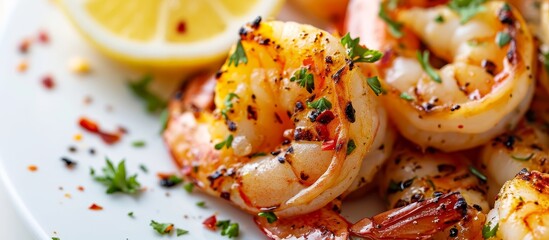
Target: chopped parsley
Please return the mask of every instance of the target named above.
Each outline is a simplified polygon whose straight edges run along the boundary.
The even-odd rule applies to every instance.
[[[400,98],[405,100],[408,101],[412,101],[415,99],[412,96],[405,92],[403,92],[400,94]]]
[[[134,218],[134,212],[129,212],[127,215],[132,218]]]
[[[91,171],[90,173],[94,179],[99,182],[108,187],[106,191],[107,194],[111,194],[116,192],[120,192],[129,194],[133,194],[138,192],[140,184],[137,180],[137,174],[133,175],[128,178],[126,176],[127,174],[124,160],[121,161],[116,168],[111,161],[107,157],[106,162],[106,166],[102,169],[104,176],[95,176],[95,171]]]
[[[178,237],[189,233],[189,231],[187,230],[182,229],[178,228],[176,230],[176,234]]]
[[[148,169],[144,164],[140,164],[139,167],[144,173],[148,173]]]
[[[469,171],[478,178],[484,182],[488,181],[487,180],[487,177],[481,172],[479,170],[472,166],[469,166]]]
[[[276,215],[274,214],[276,213],[270,212],[262,212],[258,213],[259,218],[260,217],[263,217],[267,219],[268,223],[273,223],[277,221],[278,219]]]
[[[148,112],[155,112],[160,111],[166,108],[167,102],[162,99],[148,89],[151,82],[152,82],[153,78],[151,75],[144,75],[140,80],[136,81],[129,82],[128,86],[132,91],[135,95],[142,99],[145,103],[145,107]]]
[[[250,156],[252,158],[257,157],[264,156],[268,155],[264,152],[257,152],[259,153],[255,153]]]
[[[60,238],[56,237],[52,237],[52,240],[60,240]]]
[[[442,79],[441,78],[435,70],[430,64],[429,61],[429,55],[430,55],[429,51],[426,50],[422,53],[418,51],[417,53],[417,57],[423,69],[432,80],[438,83],[442,83]]]
[[[332,106],[331,102],[324,97],[312,102],[307,102],[307,106],[310,108],[313,108],[321,112],[328,110],[332,108]]]
[[[174,224],[168,223],[159,223],[153,220],[151,220],[150,226],[158,233],[162,235],[165,234],[170,233],[172,230],[174,226]]]
[[[375,77],[369,77],[367,78],[367,82],[370,87],[374,92],[377,95],[375,96],[379,96],[381,94],[385,93],[385,91],[382,87],[380,82],[377,76],[373,76]]]
[[[231,66],[233,63],[236,68],[240,63],[248,64],[248,61],[245,50],[244,49],[241,41],[240,39],[237,43],[235,51],[232,54],[229,58],[229,61],[228,66]]]
[[[448,3],[448,7],[455,12],[460,16],[460,22],[461,24],[465,24],[467,22],[471,19],[478,13],[485,10],[485,7],[481,5],[487,0],[453,0]]]
[[[483,227],[482,231],[482,235],[484,239],[488,239],[492,237],[496,236],[497,231],[499,227],[499,223],[496,224],[492,229],[490,228],[491,222],[489,222]]]
[[[440,23],[444,23],[445,20],[443,16],[439,14],[434,20],[436,21],[434,22]]]
[[[511,36],[506,32],[498,32],[495,40],[498,46],[501,48],[506,45],[511,41]]]
[[[145,141],[139,140],[137,141],[132,142],[132,146],[138,148],[144,147],[146,145]]]
[[[305,88],[311,94],[314,89],[314,78],[313,74],[307,72],[307,68],[303,67],[300,70],[296,71],[292,77],[290,79],[291,82],[297,82],[298,85]]]
[[[522,157],[520,156],[511,155],[511,158],[515,160],[522,161],[527,161],[531,159],[532,159],[532,157],[536,154],[532,153],[530,155]]]
[[[220,150],[224,147],[226,147],[228,150],[231,146],[232,142],[234,138],[232,134],[231,134],[223,141],[219,143],[218,143],[214,146],[216,150]]]
[[[194,184],[192,183],[187,183],[183,185],[183,189],[184,188],[186,192],[191,193],[192,193],[194,188]]]
[[[390,17],[386,10],[384,3],[382,2],[380,5],[378,15],[387,25],[389,29],[390,34],[396,38],[400,38],[403,34],[401,30],[402,26],[402,23],[396,21],[390,18]]]
[[[169,117],[169,112],[167,108],[161,112],[160,117],[161,127],[159,132],[162,133],[167,128]]]
[[[227,112],[231,110],[233,107],[233,99],[239,99],[238,95],[237,95],[234,93],[229,93],[225,98],[224,102],[224,106],[225,106],[221,111],[222,116],[226,119],[228,119]]]
[[[341,43],[346,49],[346,51],[350,58],[352,62],[365,62],[372,63],[378,61],[384,55],[380,51],[369,49],[364,47],[359,44],[360,38],[354,38],[356,39],[351,38],[349,32],[341,39]]]
[[[234,238],[238,237],[239,233],[239,224],[237,223],[231,223],[231,221],[229,220],[223,220],[221,221],[217,221],[216,226],[217,227],[221,228],[221,234],[222,236],[226,236],[229,238]]]
[[[206,208],[206,203],[203,201],[199,201],[201,202],[197,202],[196,205],[197,206],[202,208]]]
[[[347,144],[347,148],[346,155],[350,155],[356,148],[356,145],[353,139],[352,139],[350,140],[349,140]]]

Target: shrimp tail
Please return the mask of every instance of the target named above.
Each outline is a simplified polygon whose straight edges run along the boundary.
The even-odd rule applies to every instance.
[[[401,208],[395,209],[382,213],[371,218],[366,218],[353,225],[350,229],[350,233],[355,236],[370,239],[429,239],[436,233],[462,220],[468,213],[468,209],[466,201],[459,192],[453,192],[422,202],[417,202]]]

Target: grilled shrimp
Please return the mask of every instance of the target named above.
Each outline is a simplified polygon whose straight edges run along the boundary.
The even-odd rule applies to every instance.
[[[476,235],[479,228],[484,222],[484,214],[488,212],[489,208],[485,195],[488,190],[484,175],[471,165],[467,158],[460,153],[445,153],[432,151],[423,153],[415,149],[406,143],[399,143],[395,149],[392,156],[388,161],[381,175],[379,189],[382,197],[387,199],[388,208],[397,208],[453,192],[459,192],[471,207],[467,218],[452,225],[435,235],[435,239],[444,239],[452,234],[463,239]]]
[[[385,106],[394,110],[388,113],[400,131],[405,137],[424,148],[433,147],[445,151],[454,151],[472,148],[483,144],[506,130],[509,125],[515,125],[525,112],[532,98],[534,86],[533,82],[534,46],[530,31],[520,14],[506,3],[498,1],[484,3],[478,12],[468,21],[462,21],[459,15],[446,4],[427,8],[409,7],[409,5],[399,5],[392,9],[384,3],[377,6],[368,0],[354,0],[350,5],[346,23],[349,32],[362,38],[362,43],[370,47],[380,49],[384,52],[384,57],[378,64],[387,94],[383,98]],[[421,51],[421,42],[426,46],[427,50]],[[378,10],[385,20],[377,18]],[[429,54],[435,58],[429,60]]]
[[[176,161],[181,165],[186,176],[194,181],[199,188],[212,195],[222,197],[250,213],[271,212],[282,218],[309,213],[323,207],[346,191],[355,180],[360,170],[363,159],[370,149],[382,120],[378,113],[379,106],[362,73],[348,61],[346,50],[338,39],[325,32],[310,26],[293,23],[263,22],[259,19],[241,29],[239,42],[233,49],[231,56],[213,80],[203,80],[202,86],[197,82],[197,87],[187,86],[187,89],[197,89],[198,98],[210,103],[193,104],[197,97],[177,94],[170,107],[170,119],[164,137]],[[186,98],[191,99],[191,104],[186,104]],[[377,73],[370,72],[369,77]]]
[[[491,189],[500,189],[506,181],[511,179],[522,169],[535,170],[548,173],[549,171],[549,94],[538,87],[533,101],[528,111],[525,116],[513,130],[494,138],[491,142],[485,145],[481,153],[482,167],[486,172],[491,184]]]
[[[484,235],[485,239],[503,239],[507,240],[524,239],[538,240],[545,239],[549,239],[549,175],[535,171],[530,172],[523,168],[516,177],[506,182],[499,194],[494,207],[487,216],[486,230]]]

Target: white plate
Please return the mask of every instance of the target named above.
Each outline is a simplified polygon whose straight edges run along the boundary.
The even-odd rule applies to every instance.
[[[35,1],[28,0],[19,2],[10,16],[0,40],[0,175],[30,230],[40,239],[50,239],[55,236],[63,239],[166,239],[153,231],[149,224],[151,220],[174,223],[178,227],[189,230],[190,234],[179,238],[184,239],[225,239],[217,233],[203,229],[202,220],[216,213],[219,219],[230,219],[240,224],[240,239],[260,239],[265,238],[255,225],[250,216],[233,207],[226,202],[197,192],[188,195],[181,187],[168,190],[159,187],[156,172],[173,172],[175,168],[164,146],[159,133],[159,119],[145,112],[141,102],[135,98],[126,86],[128,77],[137,77],[143,74],[130,71],[96,53],[76,32],[51,1]],[[126,158],[129,173],[139,173],[138,180],[149,189],[138,197],[117,194],[107,195],[103,186],[93,181],[89,174],[89,168],[94,167],[97,171],[103,166],[106,155],[116,162]],[[83,132],[76,123],[82,115],[98,121],[105,129],[114,129],[121,124],[130,131],[121,142],[113,146],[106,146],[95,136]],[[365,199],[344,204],[343,215],[352,220],[371,215],[383,208],[377,197],[370,196]],[[67,68],[68,60],[75,56],[84,57],[91,62],[93,72],[85,76],[75,76]],[[19,53],[18,46],[23,38],[36,35],[43,28],[50,36],[50,44],[33,44],[26,55]],[[39,81],[47,74],[51,74],[58,86],[52,90],[46,90]],[[165,77],[163,87],[158,89],[167,95],[180,78]],[[60,160],[63,155],[79,162],[74,170],[68,170]],[[15,69],[21,59],[28,59],[29,69],[21,74]],[[138,150],[130,145],[133,140],[145,140],[148,146]],[[296,19],[290,8],[286,7],[280,18],[287,19]],[[105,208],[101,212],[87,209],[93,202]],[[83,134],[82,142],[75,142],[72,137],[79,132]],[[83,103],[84,96],[91,96],[94,101],[87,106]],[[194,204],[200,201],[206,201],[208,207],[204,210]],[[148,175],[139,170],[139,164],[145,164],[149,169]],[[78,153],[69,153],[68,148],[71,144],[77,147]],[[90,147],[96,148],[97,153],[94,157],[87,152]],[[39,169],[33,173],[26,168],[30,165],[36,165]],[[135,218],[128,217],[128,212],[134,212]],[[86,189],[82,192],[77,189],[78,185]],[[112,106],[112,111],[107,111],[108,106]]]

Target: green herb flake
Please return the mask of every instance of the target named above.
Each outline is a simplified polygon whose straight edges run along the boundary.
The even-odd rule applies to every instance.
[[[184,190],[189,193],[192,193],[194,188],[194,184],[192,183],[187,183],[183,185]]]
[[[233,107],[233,99],[239,99],[239,97],[237,94],[233,93],[230,93],[225,97],[224,102],[224,106],[221,111],[221,113],[224,118],[224,119],[228,119],[228,115],[227,114]]]
[[[449,8],[455,12],[460,16],[460,23],[463,24],[467,23],[470,20],[478,13],[485,10],[486,8],[481,5],[487,1],[485,0],[452,0],[448,5]]]
[[[442,83],[442,79],[441,78],[432,66],[430,65],[429,60],[429,55],[431,54],[427,50],[422,53],[418,51],[417,53],[417,57],[423,69],[432,80],[438,83]]]
[[[235,51],[232,54],[229,58],[229,61],[228,66],[234,65],[236,68],[241,63],[247,64],[248,63],[248,59],[246,55],[246,53],[243,47],[241,40],[240,39],[237,43]]]
[[[183,179],[180,177],[176,175],[170,175],[168,178],[168,182],[174,183],[172,184],[175,185],[179,184],[183,182]]]
[[[300,87],[304,87],[310,94],[315,89],[314,84],[314,78],[313,74],[309,73],[308,74],[307,68],[303,67],[301,69],[296,71],[292,77],[290,79],[291,82],[297,82],[297,83]]]
[[[412,101],[415,99],[412,96],[405,92],[403,92],[400,94],[400,98],[405,100],[408,101]]]
[[[377,76],[373,76],[375,77],[369,77],[367,78],[367,82],[370,87],[374,92],[377,95],[375,96],[379,96],[381,94],[385,93],[385,91],[382,87],[380,82]]]
[[[197,202],[196,205],[197,206],[202,208],[206,208],[206,203],[203,201],[199,201],[201,202]]]
[[[139,167],[141,170],[142,171],[145,173],[148,173],[148,169],[144,164],[140,164]]]
[[[488,181],[487,180],[487,177],[481,172],[473,166],[469,166],[469,171],[478,178],[484,182]]]
[[[167,108],[163,110],[160,115],[160,121],[161,125],[159,133],[160,131],[160,133],[164,132],[168,125],[169,116],[169,112]]]
[[[187,230],[182,229],[178,228],[176,230],[176,234],[178,237],[189,233],[189,231]]]
[[[440,23],[444,23],[445,20],[443,16],[439,14],[434,20],[435,22]]]
[[[145,141],[139,140],[137,141],[132,142],[132,146],[138,148],[144,147],[146,145]]]
[[[522,161],[528,161],[533,158],[533,156],[536,154],[532,153],[528,155],[523,157],[521,156],[519,156],[511,155],[511,158],[515,160]]]
[[[492,237],[495,237],[499,227],[499,223],[496,224],[492,229],[490,228],[491,222],[488,222],[482,229],[482,235],[484,239],[488,239]]]
[[[391,10],[395,10],[398,7],[400,0],[388,0],[387,3],[387,9]]]
[[[501,48],[506,45],[511,41],[511,36],[506,32],[498,32],[495,40],[498,46]]]
[[[266,218],[268,222],[269,223],[273,223],[277,221],[278,219],[276,215],[274,214],[276,213],[270,212],[262,212],[258,213],[258,216],[261,217]]]
[[[56,237],[52,237],[52,240],[60,240],[60,238]]]
[[[348,32],[341,40],[341,44],[346,48],[346,52],[349,56],[352,62],[365,62],[372,63],[378,61],[384,55],[380,51],[369,49],[364,47],[359,44],[361,38],[354,38],[356,39],[351,38]]]
[[[331,102],[324,97],[312,102],[307,102],[307,107],[315,109],[321,112],[328,110],[332,108],[332,106]]]
[[[138,192],[140,184],[137,180],[137,174],[133,175],[128,178],[127,177],[125,162],[123,159],[116,168],[111,161],[107,157],[106,162],[106,166],[102,169],[104,176],[95,176],[94,171],[92,175],[95,181],[97,181],[108,187],[107,188],[106,193],[111,194],[116,192],[120,192],[130,194],[134,194]]]
[[[231,133],[225,140],[221,142],[216,144],[214,147],[216,150],[220,150],[224,147],[226,147],[228,150],[231,147],[233,139],[234,139],[233,135]]]
[[[542,54],[543,58],[544,67],[547,73],[548,72],[549,74],[549,51],[546,52]]]
[[[403,35],[402,30],[401,32],[402,27],[402,23],[396,21],[392,19],[391,18],[387,12],[385,6],[383,2],[381,2],[379,8],[378,17],[382,19],[387,25],[389,30],[389,33],[396,38],[401,38]]]
[[[267,156],[268,155],[264,152],[257,152],[259,153],[255,153],[250,156],[251,158],[263,156]]]
[[[168,223],[159,223],[153,220],[151,220],[150,226],[158,233],[162,235],[169,233],[170,233],[174,226],[174,224]]]
[[[152,75],[145,75],[137,81],[129,81],[128,85],[131,91],[138,97],[142,99],[145,103],[145,107],[148,112],[155,112],[160,111],[166,108],[167,102],[149,90],[149,86],[153,79]]]
[[[134,218],[134,212],[129,212],[127,215],[132,218]]]
[[[354,140],[350,139],[352,140],[349,140],[347,144],[347,148],[346,155],[350,155],[356,148],[356,144],[355,144]]]

